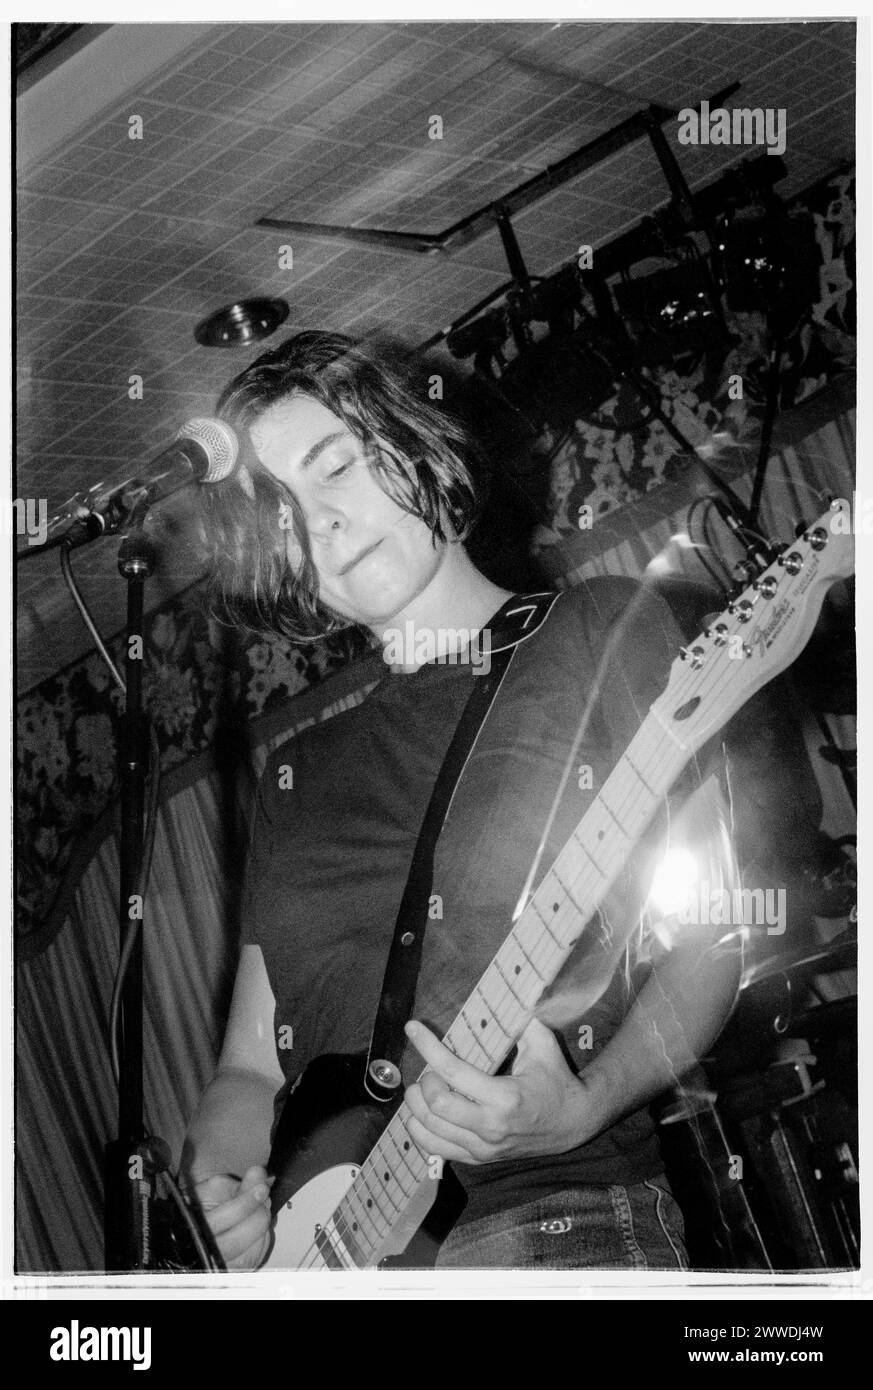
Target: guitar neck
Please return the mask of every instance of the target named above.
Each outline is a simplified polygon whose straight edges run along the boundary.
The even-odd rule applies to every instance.
[[[690,753],[668,737],[652,711],[530,899],[442,1040],[446,1047],[481,1071],[495,1074],[521,1036],[544,992],[555,980],[655,812],[661,799],[688,759]],[[428,1185],[438,1176],[408,1134],[409,1108],[403,1103],[394,1115],[312,1248],[310,1265],[339,1268],[371,1266],[404,1245],[428,1208],[433,1194]],[[581,1016],[605,989],[636,923],[631,920],[605,932],[593,921],[589,929],[598,933],[596,969],[589,971],[575,1011]]]

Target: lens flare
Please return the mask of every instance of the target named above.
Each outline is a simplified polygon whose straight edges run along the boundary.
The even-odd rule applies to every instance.
[[[687,847],[673,846],[666,851],[656,866],[648,898],[648,907],[663,918],[676,914],[689,905],[696,897],[700,875],[697,857]]]

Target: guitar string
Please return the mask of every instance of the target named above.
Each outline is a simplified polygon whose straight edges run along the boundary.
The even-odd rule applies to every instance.
[[[412,1176],[414,1185],[412,1192],[407,1192],[402,1182],[398,1179],[398,1184],[407,1204],[415,1194],[415,1190],[427,1173],[427,1166],[416,1145],[414,1150],[421,1158],[423,1172],[416,1174],[407,1156],[390,1133],[393,1126],[399,1121],[404,1131],[408,1136],[404,1120],[401,1118],[403,1109],[409,1109],[402,1105],[377,1140],[371,1153],[361,1166],[358,1174],[350,1188],[344,1195],[333,1215],[334,1221],[348,1233],[354,1229],[341,1209],[344,1204],[351,1205],[354,1199],[354,1186],[358,1176],[362,1178],[369,1191],[373,1192],[365,1171],[366,1164],[372,1161],[374,1167],[382,1165],[376,1165],[374,1155],[378,1149],[382,1163],[388,1163],[390,1168],[393,1162],[390,1156],[384,1153],[383,1144],[388,1138],[392,1143],[396,1154]],[[391,1232],[391,1219],[389,1214],[387,1218],[389,1225],[388,1231],[379,1233],[375,1223],[371,1222],[379,1235],[380,1244]],[[398,1215],[404,1209],[394,1203],[391,1194],[385,1192]],[[355,1245],[359,1243],[352,1232],[352,1239]],[[409,1144],[414,1143],[409,1136]],[[379,1207],[380,1214],[385,1215]],[[386,1190],[380,1187],[380,1191]]]

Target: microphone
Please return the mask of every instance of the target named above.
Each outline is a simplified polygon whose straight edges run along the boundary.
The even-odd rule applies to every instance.
[[[131,507],[139,501],[151,506],[192,483],[214,484],[228,477],[235,466],[239,450],[238,438],[233,429],[222,420],[197,416],[182,426],[171,445],[155,458],[142,475],[107,488],[99,483],[85,494],[75,494],[50,522],[46,541],[40,549],[59,544],[72,549],[119,530],[125,523]]]
[[[156,502],[194,481],[211,484],[221,481],[231,473],[237,460],[239,446],[237,436],[231,427],[218,419],[197,417],[190,420],[179,430],[172,445],[161,453],[150,465],[147,476],[122,486],[141,487],[148,491],[151,502]]]

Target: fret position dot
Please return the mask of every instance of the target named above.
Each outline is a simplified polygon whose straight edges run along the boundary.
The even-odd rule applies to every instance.
[[[389,1172],[386,1171],[383,1176],[384,1176],[384,1181],[386,1182],[390,1180],[390,1176]]]
[[[559,904],[554,902],[553,907],[553,912],[557,912],[559,909]]]
[[[481,1019],[480,1022],[480,1026],[484,1029],[487,1025],[487,1019]]]
[[[372,1199],[367,1199],[367,1200],[366,1204],[368,1208],[372,1208],[373,1203]]]
[[[517,976],[521,973],[521,966],[517,964],[514,968],[514,972]]]
[[[410,1141],[406,1140],[408,1141],[405,1141],[403,1147],[405,1151],[408,1151],[410,1147]]]

